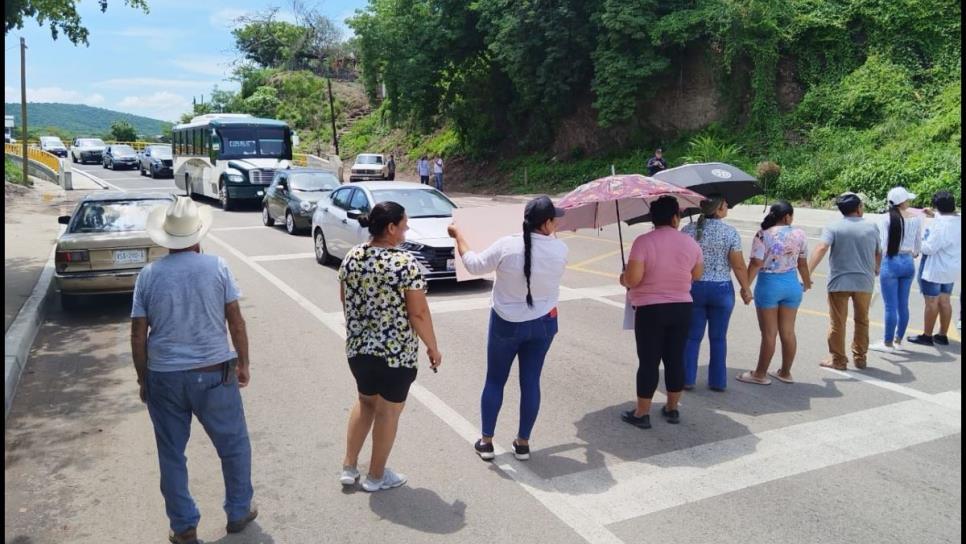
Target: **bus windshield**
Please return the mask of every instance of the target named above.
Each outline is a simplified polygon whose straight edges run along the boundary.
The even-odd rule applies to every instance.
[[[218,131],[222,141],[220,157],[225,159],[238,158],[282,158],[285,153],[286,144],[285,137],[285,129],[281,127],[242,127],[232,128],[223,128]]]

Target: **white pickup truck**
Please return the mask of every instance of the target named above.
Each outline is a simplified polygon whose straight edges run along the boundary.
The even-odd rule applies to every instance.
[[[357,156],[354,163],[351,168],[349,181],[384,180],[389,179],[389,169],[385,155],[381,154],[365,153]]]

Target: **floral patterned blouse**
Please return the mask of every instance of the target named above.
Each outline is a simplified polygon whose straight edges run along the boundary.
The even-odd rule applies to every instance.
[[[742,252],[741,239],[737,230],[733,227],[716,218],[707,218],[704,223],[702,239],[698,242],[703,252],[704,272],[699,281],[710,282],[730,282],[731,265],[729,259],[729,254],[733,251]],[[682,232],[696,239],[697,222],[686,225]]]
[[[408,251],[392,248],[379,248],[364,244],[352,248],[344,259],[339,271],[339,278],[345,288],[346,352],[348,358],[363,354],[384,358],[390,367],[417,368],[418,339],[410,323],[405,300],[405,290],[426,290],[426,282],[414,257]]]
[[[797,268],[798,260],[806,257],[807,249],[807,236],[803,230],[786,225],[773,227],[767,230],[760,230],[755,236],[752,244],[751,257],[763,261],[761,273],[784,273]]]

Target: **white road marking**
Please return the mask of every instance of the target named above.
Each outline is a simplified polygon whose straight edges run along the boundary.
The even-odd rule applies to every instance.
[[[548,486],[547,482],[513,458],[497,466],[502,470],[562,521],[590,544],[623,544],[622,540],[580,510],[572,506],[565,497]],[[345,328],[340,314],[326,313],[255,261],[216,236],[209,234],[208,239],[219,245],[260,274],[328,328],[340,338],[345,339]],[[422,385],[417,382],[411,386],[410,393],[448,426],[471,445],[478,439],[478,431],[476,427]],[[499,453],[505,453],[505,449],[499,448]]]
[[[230,227],[212,228],[211,231],[227,231],[248,230],[265,229],[268,227],[262,226],[244,226],[242,227]]]
[[[574,507],[603,526],[792,476],[909,447],[961,433],[961,413],[944,407],[961,398],[960,391],[938,394],[930,401],[916,399],[839,416],[712,443],[552,479],[553,488],[569,495]],[[611,486],[602,493],[595,492],[603,485]]]
[[[315,258],[315,253],[297,253],[295,254],[263,255],[259,256],[249,257],[256,262],[268,262],[300,259]]]
[[[883,380],[864,375],[860,372],[851,372],[822,367],[826,371],[848,378],[868,383],[875,386],[928,402],[936,402],[938,396],[926,393],[907,387]],[[958,412],[961,408],[958,399],[954,407],[946,404],[941,404],[948,408],[955,408]],[[943,397],[942,400],[948,400]]]

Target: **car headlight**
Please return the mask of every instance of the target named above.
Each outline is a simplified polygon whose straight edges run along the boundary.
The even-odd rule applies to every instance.
[[[301,201],[299,205],[302,211],[305,212],[309,212],[313,210],[316,206],[316,204],[314,203],[309,202],[305,201]]]
[[[245,181],[244,180],[244,176],[240,174],[228,174],[227,176],[227,180],[231,182],[236,182],[236,183]]]

